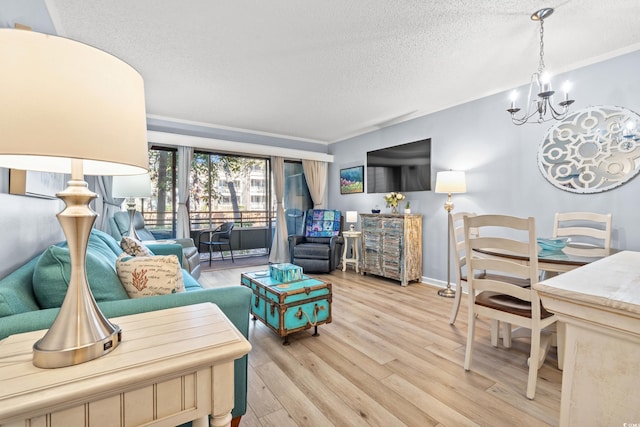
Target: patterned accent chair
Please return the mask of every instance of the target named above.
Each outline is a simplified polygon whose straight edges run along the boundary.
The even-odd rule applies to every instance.
[[[309,209],[306,213],[304,235],[289,235],[290,258],[292,263],[301,267],[305,273],[328,273],[336,269],[340,262],[344,241],[341,235],[343,222],[340,210],[331,210]]]

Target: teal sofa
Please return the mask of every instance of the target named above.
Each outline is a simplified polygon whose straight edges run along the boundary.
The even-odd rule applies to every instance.
[[[186,270],[182,270],[186,292],[140,298],[129,299],[117,275],[115,260],[123,252],[116,240],[108,234],[95,229],[91,232],[87,253],[87,274],[96,302],[107,318],[122,316],[206,302],[216,303],[239,331],[248,337],[251,290],[242,286],[232,286],[205,290]],[[0,340],[14,334],[49,328],[59,311],[59,305],[51,303],[64,297],[52,295],[59,287],[63,293],[67,280],[69,271],[68,250],[65,241],[48,249],[0,280]],[[247,355],[235,361],[235,406],[232,412],[233,418],[238,418],[246,412],[247,381]],[[183,248],[177,244],[154,245],[154,255],[175,254],[180,261]]]

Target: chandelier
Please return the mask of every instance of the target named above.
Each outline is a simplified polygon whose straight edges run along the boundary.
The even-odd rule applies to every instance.
[[[554,12],[554,8],[543,8],[531,15],[531,20],[540,22],[540,43],[539,64],[537,72],[533,73],[529,87],[526,109],[519,117],[515,115],[522,110],[516,106],[516,100],[518,94],[516,90],[512,91],[510,98],[511,102],[510,108],[506,110],[511,114],[512,122],[517,125],[521,125],[527,123],[542,123],[551,120],[561,120],[567,116],[568,108],[575,100],[569,99],[570,82],[565,82],[563,86],[564,96],[563,100],[554,107],[554,103],[553,96],[555,92],[552,88],[549,74],[545,71],[544,56],[544,19],[549,17]],[[532,98],[533,93],[537,93],[537,98]]]

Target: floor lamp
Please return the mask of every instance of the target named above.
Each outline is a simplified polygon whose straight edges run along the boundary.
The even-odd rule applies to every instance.
[[[145,173],[148,168],[145,101],[143,79],[132,67],[105,52],[72,40],[25,30],[0,29],[0,80],[2,101],[0,105],[0,167],[72,174],[67,188],[56,195],[67,205],[57,216],[67,239],[70,261],[68,290],[58,315],[49,329],[33,346],[33,365],[43,368],[55,368],[75,365],[103,356],[117,347],[122,338],[122,331],[102,314],[90,290],[86,273],[86,252],[92,227],[97,215],[88,205],[96,197],[84,180],[84,175],[123,175]]]
[[[437,173],[435,193],[448,193],[447,200],[444,205],[444,208],[447,212],[447,222],[448,226],[447,231],[447,287],[438,291],[438,295],[444,297],[451,298],[455,296],[455,291],[451,289],[450,259],[451,257],[451,222],[450,218],[454,205],[452,201],[452,193],[466,193],[466,181],[464,171],[442,171]]]
[[[136,232],[134,221],[136,209],[136,198],[149,198],[152,194],[150,175],[147,172],[146,174],[125,176],[117,176],[113,177],[112,193],[112,197],[117,198],[127,198],[127,210],[129,214],[130,223],[129,225],[128,236],[136,239],[141,240]]]

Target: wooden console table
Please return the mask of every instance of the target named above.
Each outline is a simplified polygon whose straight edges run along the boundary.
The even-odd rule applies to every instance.
[[[123,329],[123,341],[113,352],[95,360],[69,367],[54,369],[40,369],[32,365],[32,344],[43,335],[43,330],[10,336],[0,342],[0,426],[119,426],[152,425],[174,426],[193,420],[194,427],[208,425],[208,414],[212,415],[211,426],[229,426],[234,402],[234,360],[248,353],[252,347],[215,304],[200,304],[138,314],[111,319]]]
[[[640,252],[623,251],[541,282],[534,285],[546,309],[557,314],[559,326],[566,325],[564,364],[561,399],[560,426],[631,426],[640,424],[640,408],[637,389],[640,382],[640,299]]]

